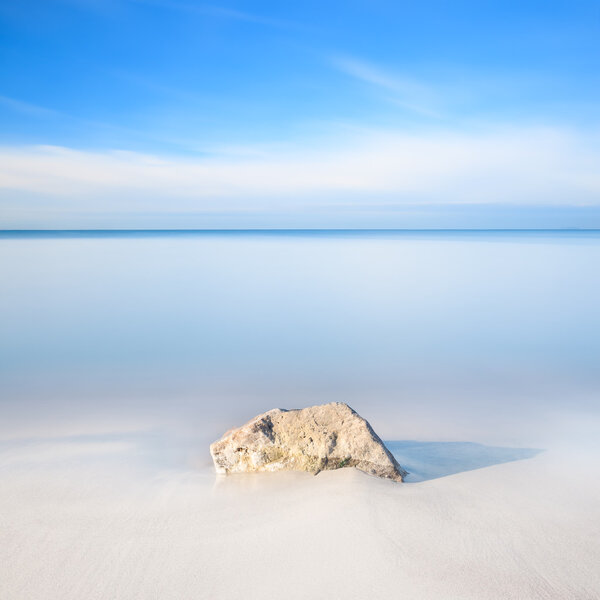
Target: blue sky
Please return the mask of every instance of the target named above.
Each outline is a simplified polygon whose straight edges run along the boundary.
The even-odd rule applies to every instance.
[[[0,227],[600,227],[600,3],[591,2],[464,2],[338,1],[201,3],[190,0],[23,0],[0,4],[2,78],[0,82]]]

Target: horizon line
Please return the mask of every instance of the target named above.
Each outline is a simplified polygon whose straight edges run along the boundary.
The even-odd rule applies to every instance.
[[[418,228],[345,228],[341,227],[327,228],[287,228],[275,227],[273,228],[0,228],[0,234],[5,233],[131,233],[139,232],[208,233],[225,233],[229,232],[242,233],[297,232],[600,232],[600,228],[594,227],[570,227],[548,228],[493,228],[488,227]]]

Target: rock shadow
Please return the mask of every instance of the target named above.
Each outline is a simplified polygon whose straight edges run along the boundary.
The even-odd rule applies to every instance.
[[[409,440],[385,441],[386,446],[398,461],[402,467],[409,471],[406,482],[419,482],[434,479],[498,464],[532,458],[541,453],[542,449],[528,448],[496,447],[470,442],[424,442]]]

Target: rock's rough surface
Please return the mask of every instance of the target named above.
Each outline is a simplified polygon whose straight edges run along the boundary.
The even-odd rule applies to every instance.
[[[210,445],[210,450],[217,472],[224,474],[257,471],[297,470],[312,472],[316,474],[322,470],[354,467],[373,475],[399,481],[408,473],[400,466],[368,423],[345,403],[331,403],[297,410],[274,409],[256,417],[241,427],[229,431],[219,440]]]

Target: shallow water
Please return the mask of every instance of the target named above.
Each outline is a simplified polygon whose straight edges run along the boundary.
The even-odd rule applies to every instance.
[[[170,426],[205,443],[226,428],[274,406],[289,408],[334,400],[346,401],[372,422],[384,438],[542,445],[551,437],[592,438],[600,411],[600,232],[332,232],[103,232],[5,233],[0,236],[0,374],[3,438],[18,431],[33,437],[87,431],[97,434]]]

